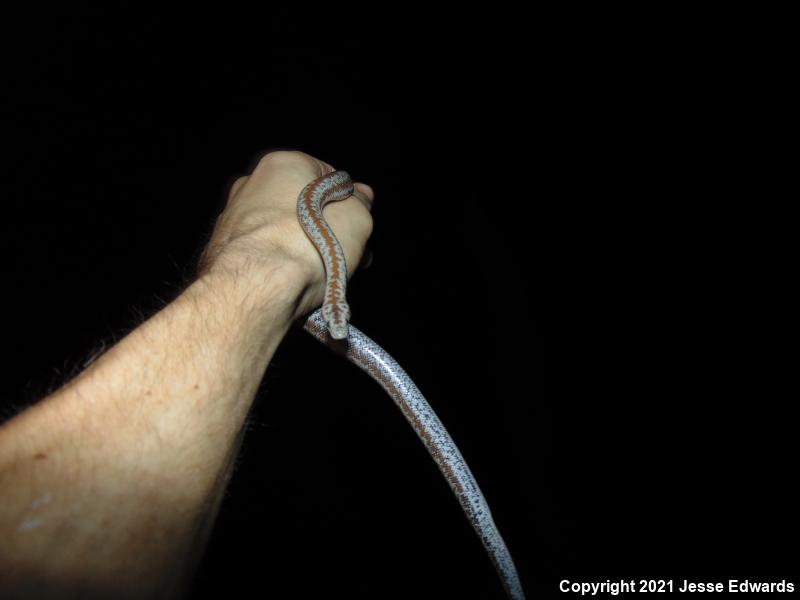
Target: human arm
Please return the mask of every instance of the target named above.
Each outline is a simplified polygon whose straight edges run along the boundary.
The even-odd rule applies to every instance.
[[[323,278],[320,260],[297,223],[294,208],[298,191],[326,167],[305,154],[281,152],[267,155],[248,178],[237,180],[202,260],[201,275],[176,300],[131,333],[63,388],[0,427],[0,596],[62,597],[73,593],[102,597],[161,597],[179,594],[201,551],[219,505],[252,400],[271,357],[293,321],[321,303]],[[326,217],[342,244],[348,265],[357,265],[372,226],[367,206],[372,194],[366,186],[358,186],[360,196],[326,207]]]

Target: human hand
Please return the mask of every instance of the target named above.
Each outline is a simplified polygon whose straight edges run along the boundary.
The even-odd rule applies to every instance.
[[[296,151],[277,151],[265,155],[250,175],[236,179],[230,191],[227,204],[217,221],[210,241],[202,254],[199,266],[200,274],[217,273],[233,274],[238,277],[274,273],[277,267],[283,273],[289,273],[293,283],[299,286],[300,296],[295,316],[304,315],[322,303],[325,277],[321,257],[300,226],[296,211],[297,198],[303,187],[318,177],[334,170],[332,166],[304,153]],[[366,243],[372,231],[371,207],[374,195],[370,186],[356,182],[354,195],[345,200],[329,204],[324,210],[325,217],[343,248],[349,278],[362,260]]]

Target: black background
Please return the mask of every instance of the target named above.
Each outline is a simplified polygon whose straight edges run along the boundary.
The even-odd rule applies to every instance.
[[[514,27],[515,16],[360,15],[272,10],[264,15],[231,7],[172,14],[145,11],[42,13],[6,19],[2,68],[4,314],[6,318],[4,371],[6,416],[56,388],[89,358],[164,305],[187,284],[231,182],[271,148],[300,148],[374,186],[374,265],[354,278],[349,292],[355,323],[393,354],[417,382],[458,443],[484,490],[530,595],[557,590],[557,582],[641,577],[712,580],[789,577],[796,564],[790,485],[788,399],[768,375],[783,363],[753,342],[754,329],[732,322],[737,289],[728,276],[748,266],[748,251],[697,241],[727,227],[724,216],[692,206],[675,182],[696,171],[707,131],[688,128],[683,116],[714,115],[713,81],[678,77],[691,95],[651,74],[674,78],[669,57],[610,39],[580,46],[556,34],[543,43]],[[291,332],[274,358],[255,404],[237,468],[191,597],[270,595],[274,597],[491,598],[503,596],[491,566],[446,485],[405,421],[376,385],[298,331]],[[328,384],[338,390],[335,404],[325,397]],[[543,324],[551,341],[543,361]]]

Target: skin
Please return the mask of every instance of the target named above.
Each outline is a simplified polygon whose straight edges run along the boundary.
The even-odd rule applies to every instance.
[[[322,303],[324,280],[321,260],[297,222],[295,203],[302,186],[333,168],[301,152],[273,152],[262,158],[250,175],[236,180],[201,261],[197,279],[176,300],[140,326],[65,386],[0,427],[0,598],[114,597],[119,598],[176,597],[184,591],[204,548],[241,441],[244,423],[257,389],[273,353],[293,322]],[[357,182],[355,196],[325,207],[325,215],[341,243],[349,267],[359,264],[373,224],[369,209],[374,195],[369,187]]]

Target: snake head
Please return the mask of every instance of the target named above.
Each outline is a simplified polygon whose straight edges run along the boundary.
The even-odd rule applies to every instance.
[[[336,299],[332,302],[326,302],[322,308],[322,315],[328,329],[331,338],[337,340],[342,340],[348,338],[348,323],[350,315],[350,310],[348,305],[345,301]]]
[[[342,340],[348,338],[348,322],[345,320],[336,320],[332,319],[326,321],[330,337],[336,340]]]

